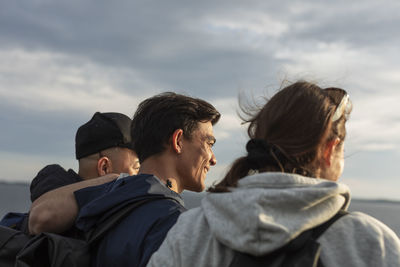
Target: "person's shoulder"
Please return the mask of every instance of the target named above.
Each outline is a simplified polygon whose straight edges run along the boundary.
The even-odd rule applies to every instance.
[[[64,168],[57,164],[52,164],[46,166],[38,172],[38,173],[33,179],[30,185],[31,196],[31,200],[34,201],[43,194],[54,189],[77,182],[82,181],[82,178],[72,170],[66,171]]]
[[[323,262],[329,263],[329,266],[400,266],[400,257],[398,252],[400,251],[400,242],[396,234],[387,226],[378,220],[364,213],[358,212],[352,212],[340,218],[329,227],[326,232],[321,235],[318,240],[322,247],[321,256]]]
[[[170,230],[178,231],[177,232],[177,234],[184,233],[182,230],[185,229],[186,232],[192,232],[191,228],[194,232],[206,230],[202,228],[208,225],[205,222],[205,217],[201,207],[196,207],[198,208],[193,208],[185,211],[181,213],[176,223],[176,227]]]
[[[376,241],[380,240],[391,243],[400,248],[400,241],[395,232],[382,222],[375,218],[367,214],[360,212],[350,212],[341,218],[330,227],[327,232],[331,232],[337,234],[341,232],[345,235],[357,237],[362,237],[363,240]]]
[[[155,252],[151,258],[148,266],[190,266],[187,264],[194,262],[198,262],[200,258],[204,261],[205,258],[210,259],[214,259],[213,262],[218,261],[222,258],[216,255],[221,251],[217,248],[221,245],[217,240],[210,230],[209,225],[203,211],[202,206],[185,211],[185,212],[180,215],[177,221],[169,231],[164,241],[158,251]],[[210,260],[210,266],[219,266],[219,264],[211,264]]]
[[[379,220],[369,215],[362,212],[350,212],[350,213],[342,219],[347,220],[357,229],[357,228],[365,230],[370,234],[378,234],[393,237],[398,240],[397,236],[392,229],[389,228],[389,227]]]
[[[162,197],[160,197],[162,198],[149,196],[145,201],[141,208],[138,209],[139,212],[143,212],[147,214],[146,217],[155,217],[159,218],[171,216],[178,216],[182,213],[186,211],[186,208],[178,201],[172,198]]]
[[[183,199],[181,195],[166,187],[158,178],[153,175],[149,174],[137,174],[139,175],[129,176],[124,178],[119,181],[117,180],[111,191],[120,192],[129,191],[132,198],[148,198],[156,200],[159,199],[163,200],[168,199],[176,202],[178,206],[184,206]],[[169,201],[165,202],[163,201],[160,203],[169,203]],[[131,193],[132,189],[134,189],[134,193]],[[170,205],[176,205],[170,203]]]
[[[59,175],[65,175],[67,172],[63,167],[58,164],[49,164],[51,165],[47,165],[40,170],[37,174],[35,178],[46,177],[54,174]]]

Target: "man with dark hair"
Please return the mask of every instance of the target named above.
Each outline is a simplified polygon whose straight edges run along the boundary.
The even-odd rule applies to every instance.
[[[74,210],[64,208],[76,202],[73,196],[73,191],[86,187],[105,183],[113,180],[121,173],[136,174],[139,168],[139,164],[137,156],[133,149],[130,131],[131,119],[125,115],[120,113],[104,113],[96,112],[88,122],[84,124],[77,130],[75,138],[75,147],[76,159],[79,160],[79,170],[77,175],[71,168],[67,171],[59,165],[55,164],[49,165],[42,169],[32,181],[30,186],[32,205],[29,221],[29,230],[28,227],[28,214],[14,213],[7,214],[0,224],[21,230],[26,233],[30,233],[34,234],[42,231],[38,225],[45,227],[47,231],[63,232],[69,229],[73,224],[73,220],[68,219],[77,214]],[[36,207],[43,206],[54,206],[63,211],[63,216],[57,216],[53,218],[53,214],[46,212],[35,212]],[[66,223],[64,228],[60,229],[53,229],[52,224],[54,219],[61,220]],[[66,235],[73,234],[70,232],[66,233]],[[72,215],[68,213],[72,211]],[[52,221],[49,223],[50,217]]]
[[[203,100],[193,98],[173,93],[164,93],[145,100],[139,105],[132,122],[131,134],[138,137],[133,141],[134,148],[138,155],[139,159],[142,164],[141,173],[151,173],[163,181],[175,191],[181,193],[184,189],[199,192],[204,190],[204,185],[205,175],[208,171],[210,167],[216,164],[216,160],[211,148],[214,144],[216,140],[212,132],[212,126],[218,122],[220,115],[213,106]],[[163,162],[159,156],[164,155],[168,160],[162,174],[157,173],[161,169],[160,162]],[[172,167],[177,173],[170,176],[166,175]],[[154,166],[157,166],[157,170],[154,170]],[[185,149],[181,148],[185,145]]]
[[[97,223],[106,219],[119,210],[133,203],[144,201],[144,203],[137,207],[121,220],[117,226],[108,232],[95,249],[95,253],[92,258],[92,266],[145,266],[151,256],[160,246],[168,231],[175,223],[179,215],[185,210],[180,194],[183,190],[200,191],[204,190],[204,181],[209,168],[217,163],[212,148],[215,142],[212,127],[220,118],[219,112],[210,104],[203,100],[173,93],[163,93],[147,99],[140,104],[132,120],[131,134],[135,137],[133,141],[133,149],[137,151],[141,166],[138,175],[123,178],[97,187],[85,188],[75,192],[75,196],[80,210],[75,225],[82,231],[87,232],[96,227]]]

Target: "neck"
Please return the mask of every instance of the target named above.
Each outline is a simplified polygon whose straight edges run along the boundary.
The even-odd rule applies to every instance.
[[[164,184],[172,190],[180,194],[183,190],[181,183],[176,171],[175,164],[176,163],[167,156],[163,155],[159,155],[157,156],[152,156],[144,160],[140,165],[139,174],[151,174],[157,177]]]
[[[87,180],[99,177],[100,176],[96,170],[90,170],[92,171],[86,170],[82,170],[81,167],[78,171],[78,175],[84,180]]]

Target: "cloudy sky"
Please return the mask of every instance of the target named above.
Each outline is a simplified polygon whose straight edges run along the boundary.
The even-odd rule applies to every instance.
[[[344,87],[351,96],[354,106],[348,128],[345,172],[340,180],[351,187],[354,197],[399,199],[400,182],[397,165],[400,160],[400,63],[398,26],[400,22],[400,2],[396,0],[388,1],[281,1],[169,1],[80,1],[31,0],[27,1],[0,1],[0,179],[10,181],[29,181],[46,164],[59,163],[66,168],[78,169],[74,155],[74,132],[97,111],[117,111],[132,116],[138,103],[148,97],[163,91],[174,91],[205,99],[213,103],[224,115],[214,131],[218,141],[214,150],[219,162],[209,174],[208,185],[221,178],[227,167],[235,158],[243,154],[246,140],[245,129],[236,115],[239,92],[243,92],[250,97],[271,96],[284,80],[308,79],[324,86]]]

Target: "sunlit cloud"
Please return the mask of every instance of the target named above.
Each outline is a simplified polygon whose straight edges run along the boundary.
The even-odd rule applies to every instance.
[[[227,15],[208,17],[205,22],[208,29],[213,32],[220,33],[233,33],[237,34],[242,37],[244,41],[248,38],[261,37],[263,38],[268,37],[278,37],[287,32],[289,27],[287,23],[274,18],[270,14],[263,12],[251,12],[241,11],[236,13],[230,13],[230,15]]]
[[[84,112],[91,113],[99,109],[119,111],[133,114],[136,106],[142,99],[157,92],[154,85],[140,79],[133,70],[108,67],[96,64],[68,55],[44,52],[33,52],[21,50],[2,50],[0,54],[0,60],[5,63],[0,66],[0,98],[10,104],[28,109],[46,111],[60,111],[79,110]],[[119,82],[127,78],[126,83],[133,88],[123,88]]]
[[[362,158],[371,154],[381,158],[400,149],[400,106],[397,101],[400,97],[400,58],[397,45],[400,40],[398,33],[400,1],[388,0],[384,4],[368,0],[361,5],[341,1],[199,1],[186,5],[176,2],[149,2],[125,1],[117,5],[106,2],[77,1],[57,2],[44,0],[21,3],[14,1],[3,2],[0,12],[0,97],[3,103],[0,118],[7,122],[7,130],[2,129],[0,164],[7,179],[20,179],[31,176],[45,164],[59,162],[67,168],[74,164],[73,151],[73,137],[78,124],[88,120],[95,111],[117,111],[131,116],[140,101],[161,91],[176,91],[209,100],[223,115],[213,131],[217,139],[215,147],[218,163],[209,173],[209,181],[219,180],[232,161],[243,154],[247,138],[246,129],[237,115],[239,90],[260,103],[266,102],[260,96],[271,96],[280,86],[282,80],[308,79],[324,86],[343,87],[348,91],[354,105],[348,126],[346,153],[356,153],[348,167],[357,196],[365,188],[365,192],[372,192],[375,183],[356,183],[365,177],[355,175],[362,166],[373,166],[377,158]],[[383,176],[394,178],[390,174],[396,172],[393,166],[375,166]],[[369,171],[364,173],[366,178],[378,174]],[[388,186],[382,189],[394,194]]]
[[[384,65],[385,59],[369,50],[356,48],[344,43],[320,43],[312,49],[305,47],[297,49],[285,49],[277,52],[276,57],[289,61],[284,65],[289,77],[301,77],[315,81],[323,86],[335,86],[345,88],[350,95],[353,103],[353,109],[348,126],[348,133],[347,146],[353,151],[375,151],[400,149],[400,108],[398,101],[400,94],[395,86],[399,84],[395,63]]]

